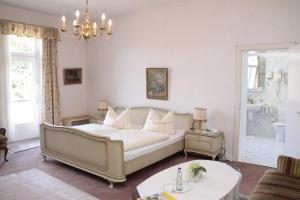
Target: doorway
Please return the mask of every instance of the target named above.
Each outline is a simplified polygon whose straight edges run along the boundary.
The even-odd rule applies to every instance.
[[[235,111],[235,122],[234,149],[234,160],[271,167],[276,167],[277,159],[278,155],[282,154],[284,150],[285,136],[285,128],[288,86],[289,48],[295,44],[293,43],[275,45],[245,46],[238,48],[238,64],[237,69],[238,73],[237,84],[237,91]]]
[[[13,127],[13,131],[14,133],[11,142],[34,138],[39,136],[39,127],[41,112],[41,89],[40,85],[41,81],[41,40],[33,38],[23,37],[19,37],[12,35],[8,36],[9,60],[9,90],[10,120]]]

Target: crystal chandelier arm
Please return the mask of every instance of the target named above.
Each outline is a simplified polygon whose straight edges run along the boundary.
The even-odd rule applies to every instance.
[[[76,39],[78,40],[81,39],[81,27],[78,23],[77,25],[76,19],[74,20],[73,21],[73,29],[72,36]]]

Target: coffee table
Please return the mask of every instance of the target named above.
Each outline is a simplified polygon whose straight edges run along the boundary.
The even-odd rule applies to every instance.
[[[239,199],[239,186],[242,178],[241,174],[230,166],[225,163],[216,161],[204,160],[194,160],[194,162],[199,162],[208,170],[203,175],[198,183],[189,182],[192,187],[191,191],[184,193],[170,193],[178,200],[197,200],[201,199],[206,200],[235,200]],[[151,195],[156,193],[163,192],[163,187],[171,184],[175,184],[176,180],[178,166],[182,168],[183,180],[184,181],[188,182],[187,174],[187,168],[191,161],[168,168],[152,176],[137,186],[137,190],[140,196],[143,197]]]

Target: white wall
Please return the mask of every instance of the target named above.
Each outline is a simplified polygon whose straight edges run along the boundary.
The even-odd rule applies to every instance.
[[[58,67],[59,85],[61,100],[61,104],[62,116],[71,116],[78,115],[86,113],[87,109],[86,96],[85,60],[85,43],[76,41],[72,38],[66,34],[61,35],[61,40],[58,44]],[[48,15],[36,12],[15,8],[0,4],[0,19],[8,19],[32,24],[49,26],[56,27],[60,26],[60,17]],[[63,86],[63,68],[68,67],[73,67],[75,66],[79,66],[83,67],[83,84],[79,85],[75,85]]]
[[[291,48],[290,53],[290,60],[289,73],[288,82],[289,86],[288,87],[287,122],[286,136],[285,145],[285,153],[290,156],[295,157],[300,159],[300,149],[299,145],[300,137],[300,95],[299,89],[300,81],[299,77],[300,71],[300,45],[295,46],[297,47]]]
[[[87,72],[87,95],[88,113],[96,113],[96,104],[98,99],[108,99],[113,105],[137,106],[137,105],[162,107],[181,112],[192,112],[194,107],[200,105],[208,108],[210,126],[224,131],[226,136],[226,143],[227,157],[231,158],[232,150],[234,119],[236,45],[250,44],[276,43],[300,40],[300,1],[294,0],[278,0],[268,1],[254,0],[250,1],[240,0],[213,1],[209,0],[187,0],[178,2],[172,5],[158,7],[114,18],[114,35],[111,41],[100,40],[96,42],[88,43],[86,56]],[[145,92],[145,67],[169,67],[169,101],[147,100]]]

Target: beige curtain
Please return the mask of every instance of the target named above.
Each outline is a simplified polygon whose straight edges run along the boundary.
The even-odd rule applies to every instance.
[[[43,71],[42,69],[43,77],[43,121],[49,123],[57,125],[61,125],[62,123],[60,109],[60,102],[57,75],[57,43],[56,39],[50,39],[44,38],[43,41]]]
[[[60,99],[58,87],[57,66],[57,43],[60,39],[59,33],[58,29],[50,27],[31,25],[13,21],[0,19],[0,34],[9,35],[13,35],[38,38],[43,40],[43,47],[42,72],[43,76],[42,91],[43,101],[42,116],[43,122],[58,125],[62,124],[60,109]]]
[[[58,42],[60,39],[60,35],[58,29],[57,29],[50,27],[32,25],[13,21],[0,19],[0,34],[9,35],[15,35],[21,37],[23,36],[28,37],[32,37],[40,39],[45,39],[43,38],[52,39],[56,39]]]

